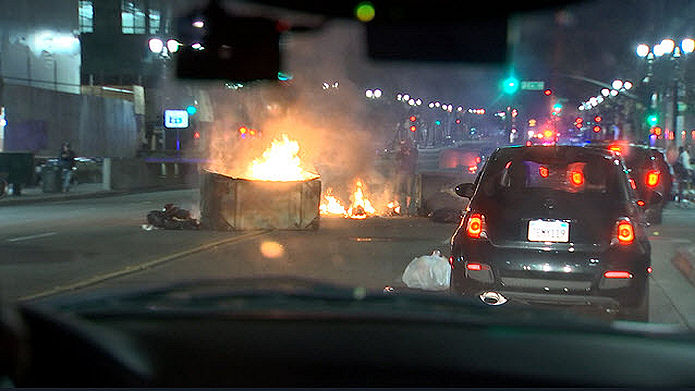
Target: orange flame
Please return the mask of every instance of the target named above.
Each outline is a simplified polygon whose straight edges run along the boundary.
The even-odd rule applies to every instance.
[[[399,215],[401,214],[401,207],[398,201],[392,201],[387,204],[387,208],[393,213]]]
[[[319,207],[320,213],[322,215],[337,215],[344,216],[346,213],[346,209],[337,198],[333,196],[331,188],[327,188],[325,193],[323,197],[323,201]]]
[[[271,146],[264,151],[261,157],[254,160],[250,163],[243,177],[247,179],[267,181],[301,181],[314,179],[320,176],[315,173],[307,170],[302,167],[302,163],[298,155],[300,149],[298,142],[289,139],[287,135],[283,134],[280,139],[273,140]]]
[[[377,214],[375,209],[365,195],[363,190],[363,186],[362,181],[358,179],[356,183],[356,188],[352,196],[353,200],[350,206],[347,211],[347,217],[355,219],[364,219],[372,215]]]

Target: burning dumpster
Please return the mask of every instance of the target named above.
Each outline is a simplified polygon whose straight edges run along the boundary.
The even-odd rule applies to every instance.
[[[321,194],[321,183],[318,178],[302,181],[289,181],[285,182],[253,180],[234,178],[217,173],[206,171],[202,177],[201,192],[201,224],[206,228],[218,230],[243,230],[266,229],[301,230],[316,230],[319,226],[319,205]]]
[[[284,135],[279,139],[274,140],[271,146],[263,152],[262,156],[252,161],[245,170],[238,175],[223,172],[205,170],[201,179],[201,223],[203,227],[218,230],[248,230],[261,229],[312,230],[319,229],[319,206],[321,194],[321,184],[318,174],[304,168],[298,154],[299,144]]]

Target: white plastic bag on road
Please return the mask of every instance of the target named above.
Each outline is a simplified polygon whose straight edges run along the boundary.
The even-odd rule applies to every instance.
[[[440,250],[435,250],[432,254],[418,257],[413,259],[408,265],[403,273],[402,280],[409,288],[437,291],[447,290],[449,287],[451,268],[447,258],[441,256]]]

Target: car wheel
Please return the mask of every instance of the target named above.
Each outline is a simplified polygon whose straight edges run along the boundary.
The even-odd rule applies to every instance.
[[[643,297],[639,304],[635,307],[628,307],[620,310],[618,317],[618,319],[623,320],[636,321],[645,323],[649,321],[649,285],[647,279],[647,285],[644,292]]]

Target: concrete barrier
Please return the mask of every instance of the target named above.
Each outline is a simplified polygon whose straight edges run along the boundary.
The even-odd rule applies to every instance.
[[[142,159],[114,158],[105,158],[103,165],[103,177],[102,186],[104,190],[110,191],[166,188],[189,188],[198,187],[199,181],[199,169],[197,163],[185,162],[147,162]]]

